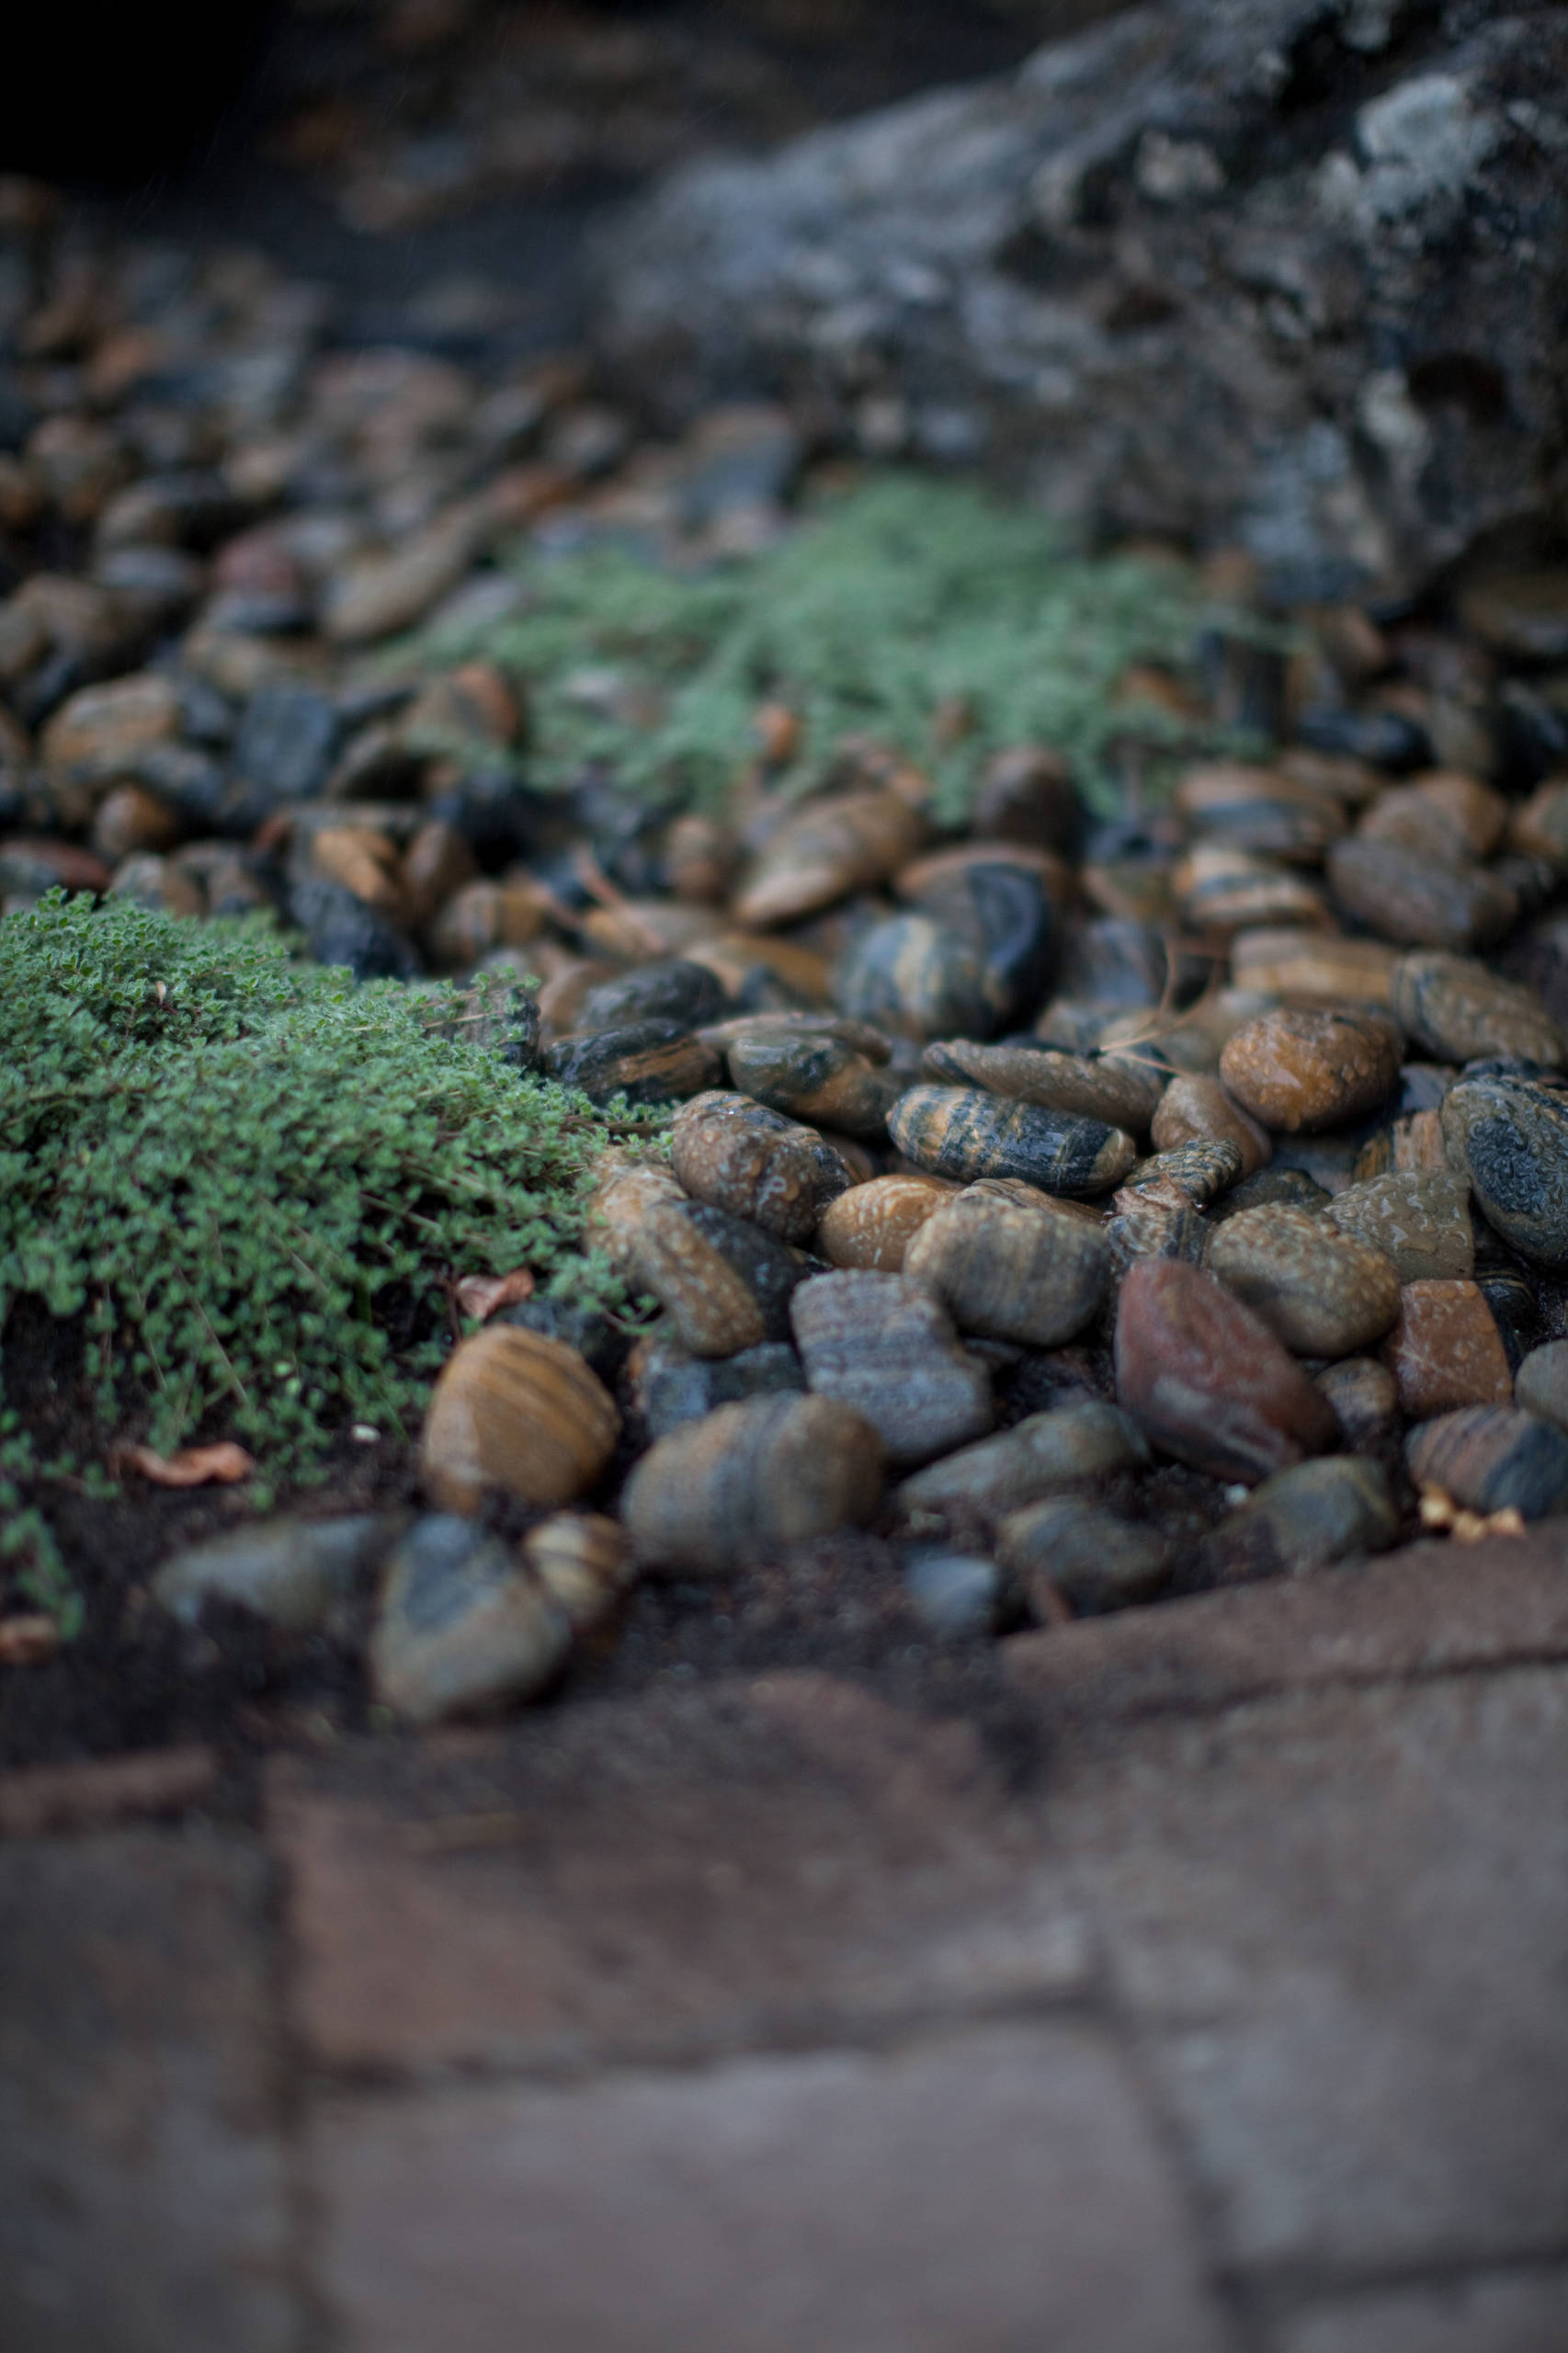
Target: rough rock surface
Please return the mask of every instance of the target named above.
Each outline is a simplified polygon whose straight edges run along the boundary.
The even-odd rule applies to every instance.
[[[1387,0],[1179,0],[1130,11],[1038,52],[1011,78],[937,93],[805,137],[767,160],[694,163],[616,222],[599,246],[601,343],[626,377],[677,415],[722,389],[768,387],[808,395],[871,449],[1022,466],[1045,506],[1087,524],[1242,538],[1278,578],[1308,594],[1425,569],[1562,495],[1563,335],[1558,266],[1568,214],[1568,21],[1557,7],[1493,11],[1477,0],[1404,7]]]

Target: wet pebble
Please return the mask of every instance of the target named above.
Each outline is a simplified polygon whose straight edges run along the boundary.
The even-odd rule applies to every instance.
[[[925,1222],[956,1196],[957,1188],[946,1180],[911,1174],[875,1177],[841,1194],[825,1208],[812,1246],[832,1267],[894,1273],[902,1272],[906,1250]]]
[[[816,1126],[826,1126],[870,1142],[886,1141],[888,1113],[903,1090],[905,1082],[837,1035],[756,1029],[733,1037],[725,1051],[733,1084],[744,1094],[778,1111]]]
[[[1332,1446],[1335,1433],[1333,1412],[1268,1326],[1210,1274],[1176,1260],[1142,1259],[1130,1269],[1119,1294],[1115,1345],[1119,1400],[1156,1445],[1193,1467],[1217,1477],[1255,1482]]]
[[[960,1331],[1040,1347],[1053,1347],[1074,1336],[1093,1319],[1104,1298],[1111,1271],[1108,1247],[1099,1229],[1057,1211],[1043,1200],[1038,1209],[965,1192],[940,1208],[915,1232],[903,1255],[903,1273],[936,1291]]]
[[[1548,1268],[1568,1268],[1568,1095],[1525,1079],[1499,1075],[1461,1081],[1446,1096],[1440,1114],[1442,1141],[1451,1165],[1464,1167],[1476,1199],[1490,1224],[1523,1256]]]
[[[1568,1434],[1548,1422],[1516,1407],[1478,1405],[1461,1409],[1419,1424],[1406,1438],[1406,1458],[1410,1475],[1418,1486],[1435,1485],[1461,1505],[1484,1515],[1513,1507],[1527,1520],[1541,1518],[1568,1507]]]
[[[1201,1138],[1172,1146],[1134,1164],[1117,1197],[1118,1207],[1151,1206],[1206,1208],[1228,1190],[1241,1175],[1245,1161],[1242,1145],[1230,1138]]]
[[[767,1396],[725,1406],[662,1438],[638,1463],[624,1492],[623,1517],[639,1564],[688,1576],[722,1575],[750,1560],[869,1520],[881,1491],[882,1447],[877,1430],[866,1417],[835,1396]]]
[[[790,1300],[797,1285],[812,1272],[812,1262],[754,1224],[711,1204],[665,1197],[645,1208],[617,1253],[630,1283],[651,1293],[665,1308],[679,1341],[698,1356],[723,1358],[788,1336]]]
[[[1377,1108],[1395,1087],[1402,1053],[1402,1040],[1392,1021],[1369,1008],[1301,1008],[1274,1009],[1239,1026],[1220,1055],[1220,1075],[1230,1094],[1269,1131],[1313,1132],[1338,1126]]]
[[[1298,1354],[1329,1358],[1356,1354],[1386,1334],[1399,1312],[1400,1283],[1392,1263],[1381,1249],[1332,1225],[1326,1214],[1267,1205],[1243,1213],[1222,1224],[1211,1237],[1206,1261],[1209,1270],[1261,1318],[1285,1345]]]
[[[1350,1186],[1331,1199],[1324,1213],[1328,1222],[1381,1251],[1392,1262],[1402,1285],[1430,1279],[1458,1279],[1470,1276],[1475,1262],[1467,1180],[1448,1168],[1391,1173]]]
[[[1203,1074],[1177,1074],[1165,1090],[1153,1115],[1150,1133],[1156,1152],[1164,1154],[1194,1141],[1234,1142],[1241,1154],[1240,1178],[1252,1176],[1268,1165],[1272,1149],[1267,1131],[1233,1100],[1219,1078]]]
[[[540,1063],[547,1074],[581,1090],[593,1101],[603,1104],[620,1095],[631,1105],[661,1104],[684,1099],[711,1088],[722,1076],[720,1059],[680,1022],[662,1018],[643,1020],[592,1035],[568,1037],[544,1049]]]
[[[1552,1068],[1568,1060],[1568,1036],[1528,991],[1503,980],[1473,959],[1429,952],[1404,956],[1394,969],[1389,998],[1393,1015],[1415,1042],[1447,1062],[1462,1063],[1491,1055],[1515,1056]]]
[[[1089,1399],[1034,1414],[1003,1433],[954,1452],[903,1480],[893,1498],[902,1518],[915,1526],[961,1517],[993,1524],[1006,1514],[1081,1483],[1148,1467],[1148,1449],[1140,1430],[1125,1413],[1099,1400]]]
[[[1514,1379],[1506,1348],[1485,1295],[1477,1283],[1467,1279],[1422,1279],[1407,1282],[1402,1290],[1400,1315],[1381,1351],[1395,1381],[1402,1409],[1414,1418],[1426,1418],[1463,1405],[1507,1404],[1514,1396]]]
[[[672,1166],[687,1194],[746,1220],[788,1244],[810,1242],[828,1204],[850,1187],[850,1171],[816,1133],[744,1097],[710,1090],[687,1101],[675,1117],[671,1131]]]
[[[801,1284],[791,1300],[791,1321],[811,1391],[852,1406],[877,1428],[891,1463],[910,1465],[949,1451],[989,1430],[994,1417],[989,1372],[960,1347],[951,1320],[938,1300],[925,1287],[902,1276],[855,1270],[819,1275]]]
[[[938,1547],[909,1547],[900,1555],[904,1593],[915,1612],[938,1637],[950,1640],[985,1635],[993,1630],[1002,1598],[1002,1579],[996,1563],[982,1555],[956,1552]]]
[[[1386,1365],[1368,1357],[1350,1357],[1327,1366],[1314,1377],[1314,1385],[1329,1404],[1346,1445],[1353,1449],[1377,1447],[1392,1434],[1399,1415],[1399,1399],[1395,1380]]]
[[[1358,1455],[1338,1454],[1294,1465],[1267,1478],[1222,1521],[1204,1547],[1204,1565],[1221,1581],[1306,1572],[1388,1547],[1399,1531],[1399,1514],[1383,1465]]]
[[[980,1091],[918,1086],[902,1096],[888,1115],[889,1132],[902,1154],[928,1173],[971,1182],[985,1176],[1016,1176],[1052,1193],[1088,1198],[1110,1190],[1126,1174],[1137,1154],[1132,1139],[1124,1131],[1094,1120],[1071,1118]]]
[[[1335,1197],[1303,1170],[1277,1163],[1248,1178],[1241,1179],[1211,1206],[1210,1223],[1215,1226],[1249,1209],[1276,1203],[1312,1211],[1323,1208]]]
[[[993,1044],[957,1039],[927,1046],[923,1063],[929,1074],[944,1084],[978,1086],[995,1094],[1073,1117],[1087,1118],[1136,1133],[1146,1131],[1170,1074],[1156,1063],[1127,1055],[1108,1054],[1087,1058],[1026,1042],[1007,1041]]]
[[[619,1418],[605,1387],[576,1351],[557,1340],[510,1325],[493,1325],[459,1344],[435,1384],[421,1438],[420,1471],[426,1491],[446,1513],[475,1513],[493,1490],[540,1507],[571,1502],[591,1488],[608,1463],[619,1429]]]
[[[1157,1529],[1146,1524],[1131,1523],[1101,1506],[1069,1495],[1041,1501],[1004,1517],[997,1532],[997,1559],[1034,1617],[1049,1623],[1062,1600],[1078,1615],[1098,1615],[1149,1599],[1165,1580],[1165,1546]]]
[[[657,960],[589,990],[579,1010],[578,1026],[585,1031],[608,1030],[650,1020],[676,1022],[690,1031],[719,1019],[724,1009],[724,991],[715,975],[700,964],[683,959]]]
[[[377,1699],[415,1723],[429,1723],[532,1696],[554,1677],[571,1648],[574,1629],[567,1612],[498,1539],[464,1518],[438,1513],[421,1519],[392,1553],[368,1654]]]
[[[1476,866],[1460,867],[1386,843],[1352,838],[1336,844],[1328,856],[1328,875],[1337,904],[1381,938],[1406,946],[1459,950],[1492,944],[1514,920],[1519,907],[1516,892],[1494,873]]]
[[[591,1632],[609,1616],[636,1580],[630,1540],[620,1523],[603,1515],[560,1513],[534,1527],[521,1546],[522,1565],[565,1616],[575,1638]]]
[[[760,930],[804,917],[862,888],[882,882],[913,858],[924,845],[926,828],[921,814],[892,791],[878,791],[808,804],[784,823],[755,859],[732,904],[739,922]]]

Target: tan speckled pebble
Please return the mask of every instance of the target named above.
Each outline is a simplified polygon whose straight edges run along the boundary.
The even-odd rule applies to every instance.
[[[1288,1133],[1320,1131],[1358,1118],[1383,1103],[1396,1082],[1402,1053],[1401,1035],[1391,1020],[1370,1008],[1321,1007],[1270,1010],[1242,1025],[1228,1040],[1220,1057],[1220,1074],[1230,1094],[1268,1129]]]

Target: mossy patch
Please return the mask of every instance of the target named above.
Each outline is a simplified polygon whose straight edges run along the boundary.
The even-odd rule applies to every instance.
[[[541,1292],[626,1304],[616,1277],[583,1232],[590,1163],[613,1131],[657,1132],[655,1115],[613,1120],[582,1097],[431,1029],[442,992],[414,992],[293,961],[282,941],[256,923],[181,924],[112,900],[100,908],[56,895],[0,925],[0,1001],[7,1009],[7,1050],[0,1073],[0,1330],[18,1297],[34,1294],[55,1317],[83,1319],[88,1378],[106,1447],[128,1424],[165,1452],[200,1433],[237,1438],[258,1458],[257,1503],[274,1477],[309,1478],[345,1424],[412,1434],[449,1336],[447,1287],[454,1277],[531,1267]],[[50,1471],[30,1459],[17,1398],[7,1398],[0,1438],[0,1552],[23,1592],[51,1606],[61,1599],[47,1529],[18,1483]]]
[[[1068,553],[1044,521],[961,483],[892,472],[817,504],[778,546],[757,557],[684,574],[606,545],[559,554],[526,550],[514,560],[528,594],[524,608],[498,623],[427,638],[425,651],[447,660],[483,651],[527,684],[534,720],[529,779],[547,788],[569,782],[589,760],[602,760],[627,791],[650,800],[715,804],[749,753],[751,719],[760,699],[776,696],[801,715],[801,782],[812,781],[846,733],[869,732],[903,750],[934,775],[938,816],[960,820],[985,755],[1002,745],[1039,740],[1064,753],[1092,806],[1112,814],[1120,797],[1112,745],[1131,730],[1154,745],[1193,732],[1151,702],[1131,709],[1115,699],[1119,682],[1136,663],[1187,669],[1208,611],[1192,572],[1177,562]],[[971,722],[960,743],[944,743],[933,722],[954,697],[966,700]],[[619,676],[597,684],[583,675],[597,665]]]

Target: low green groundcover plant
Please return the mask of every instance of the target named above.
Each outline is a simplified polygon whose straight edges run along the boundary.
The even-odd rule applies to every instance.
[[[542,1293],[626,1304],[607,1258],[585,1241],[589,1163],[612,1132],[655,1131],[650,1114],[612,1120],[575,1093],[513,1069],[483,1048],[432,1032],[446,992],[411,991],[292,961],[284,943],[259,923],[181,924],[115,901],[99,907],[57,894],[0,924],[0,1001],[7,1009],[7,1050],[0,1069],[0,1331],[18,1297],[34,1294],[53,1316],[84,1320],[87,1372],[107,1449],[127,1419],[163,1452],[203,1431],[238,1438],[258,1459],[260,1505],[275,1478],[317,1474],[334,1434],[350,1422],[411,1434],[444,1350],[446,1280],[529,1266]],[[12,1396],[0,1424],[0,1559],[18,1590],[70,1620],[73,1606],[45,1520],[17,1483],[54,1472],[104,1478],[101,1464],[39,1464]]]
[[[440,659],[485,653],[526,682],[534,722],[527,773],[537,787],[562,786],[597,759],[634,796],[713,806],[746,756],[753,711],[765,696],[782,697],[803,719],[798,782],[811,784],[845,733],[869,732],[925,764],[935,779],[938,817],[960,820],[986,753],[1023,740],[1048,743],[1068,756],[1084,794],[1102,814],[1115,813],[1121,787],[1112,747],[1133,728],[1146,743],[1194,738],[1191,726],[1146,702],[1131,711],[1114,694],[1131,664],[1188,667],[1204,620],[1219,618],[1183,563],[1119,554],[1090,559],[1067,551],[1040,517],[1007,507],[968,484],[894,472],[818,503],[776,547],[757,557],[681,574],[612,544],[558,553],[525,549],[514,559],[525,601],[502,621],[432,633],[424,650]],[[945,744],[932,722],[953,697],[964,699],[971,722],[960,742]]]

